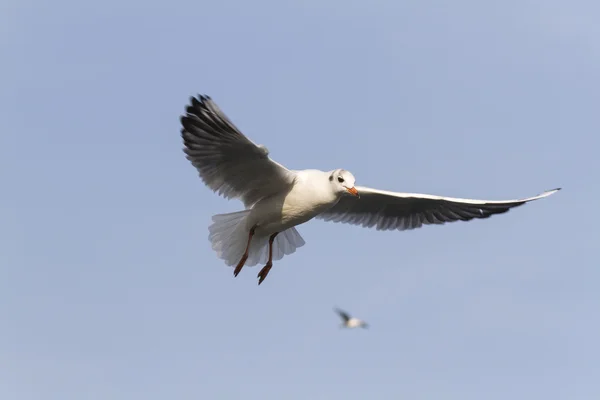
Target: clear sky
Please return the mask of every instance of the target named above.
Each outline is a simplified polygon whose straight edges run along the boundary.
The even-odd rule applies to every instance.
[[[597,1],[532,0],[427,2],[418,0],[196,1],[55,1],[3,0],[0,6],[0,181],[0,398],[8,400],[309,399],[587,400],[600,398],[599,236],[600,149],[600,6]],[[560,193],[490,219],[428,227],[408,232],[381,232],[315,220],[298,227],[307,244],[275,264],[264,284],[256,286],[257,267],[244,269],[237,279],[210,248],[207,229],[212,215],[241,209],[241,202],[223,200],[204,186],[181,150],[179,117],[192,94],[208,93],[245,134],[270,149],[272,157],[290,168],[349,169],[359,184],[382,189],[484,199],[513,199],[563,186]],[[340,330],[333,306],[341,307],[370,323],[370,330]]]

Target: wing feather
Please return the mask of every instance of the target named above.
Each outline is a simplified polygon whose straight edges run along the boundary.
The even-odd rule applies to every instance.
[[[226,198],[240,198],[248,208],[262,198],[291,188],[295,178],[295,173],[269,158],[267,148],[257,145],[249,139],[234,125],[209,96],[200,96],[190,98],[190,103],[186,108],[186,114],[181,116],[181,131],[186,157],[198,171],[201,178],[208,187]]]
[[[327,211],[316,217],[326,221],[346,223],[381,230],[404,230],[417,229],[424,225],[435,224],[442,224],[455,221],[469,221],[475,219],[484,219],[496,214],[506,213],[512,208],[520,206],[528,202],[549,196],[561,189],[559,188],[547,191],[539,195],[523,199],[495,201],[466,199],[445,197],[423,194],[390,192],[363,187],[356,187],[361,198],[347,196],[341,198],[337,204]]]
[[[351,318],[349,314],[346,312],[338,308],[335,308],[334,311],[346,322]]]

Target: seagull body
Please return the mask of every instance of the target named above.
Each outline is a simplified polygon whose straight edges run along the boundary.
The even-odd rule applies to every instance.
[[[295,227],[314,218],[335,222],[347,223],[380,230],[407,230],[419,228],[423,225],[487,218],[534,200],[549,196],[561,189],[555,189],[526,199],[495,201],[463,199],[421,194],[392,192],[357,186],[353,174],[343,169],[323,171],[313,169],[291,170],[272,160],[266,147],[252,142],[237,128],[208,96],[192,97],[181,120],[184,148],[187,158],[198,171],[203,182],[214,191],[228,199],[240,198],[245,206],[245,210],[212,216],[213,222],[209,227],[209,239],[215,252],[229,266],[235,266],[234,276],[238,275],[244,265],[251,266],[261,263],[266,263],[258,275],[260,285],[272,268],[272,262],[292,253],[305,243]]]
[[[368,328],[368,324],[365,322],[357,318],[353,317],[351,317],[348,313],[336,308],[336,309],[333,310],[341,317],[343,321],[341,327],[346,328]]]
[[[332,207],[338,201],[338,197],[331,187],[327,173],[319,170],[305,170],[301,171],[294,171],[296,175],[293,186],[287,191],[275,194],[260,200],[253,206],[246,220],[246,226],[248,230],[256,225],[255,236],[268,236],[276,232],[281,232],[306,222]],[[307,193],[312,194],[307,197]]]

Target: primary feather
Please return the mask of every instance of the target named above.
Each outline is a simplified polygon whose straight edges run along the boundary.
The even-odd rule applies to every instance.
[[[192,97],[186,109],[186,115],[181,116],[181,133],[185,148],[186,157],[196,168],[205,184],[213,190],[226,198],[240,198],[248,208],[261,199],[284,190],[293,185],[295,173],[269,158],[266,147],[257,145],[246,137],[227,117],[208,96],[199,96],[198,99]]]

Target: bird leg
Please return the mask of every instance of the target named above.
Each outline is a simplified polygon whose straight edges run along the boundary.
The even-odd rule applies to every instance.
[[[269,255],[267,263],[261,270],[258,275],[259,281],[258,280],[258,285],[260,285],[264,280],[267,276],[272,266],[272,248],[275,238],[279,232],[275,232],[277,233],[272,234],[269,239]]]
[[[247,245],[244,253],[240,261],[236,267],[234,271],[234,277],[238,277],[237,276],[243,267],[246,261],[247,261],[250,244],[252,238],[255,232],[256,227],[252,227],[249,232],[249,235]]]

